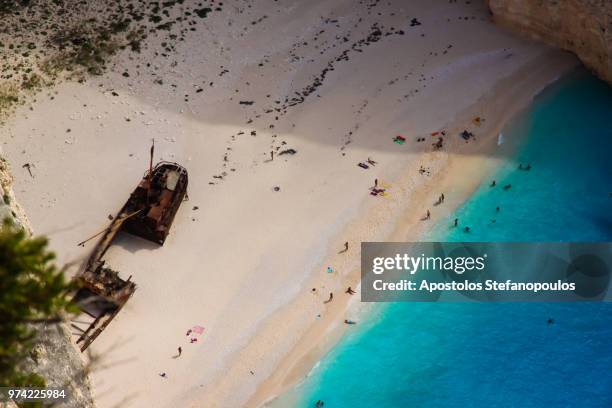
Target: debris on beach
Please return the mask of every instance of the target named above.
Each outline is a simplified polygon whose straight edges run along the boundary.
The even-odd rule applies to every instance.
[[[385,196],[387,195],[386,190],[385,188],[378,188],[372,187],[374,188],[370,188],[370,195],[375,196]]]
[[[434,143],[432,145],[434,149],[434,150],[438,150],[442,149],[444,142],[443,138],[441,137],[439,137],[437,141]]]
[[[198,325],[194,325],[194,326],[187,330],[186,335],[188,337],[190,337],[190,343],[194,343],[198,341],[198,336],[201,336],[204,332],[205,328],[202,326]]]
[[[26,163],[21,167],[27,169],[28,172],[31,177],[34,178],[33,174],[31,170],[32,165],[30,163]]]
[[[279,152],[278,155],[294,155],[298,152],[295,149],[291,148],[287,149],[286,149]]]
[[[477,126],[481,126],[484,121],[484,119],[479,116],[476,116],[476,117],[472,119],[472,123]]]
[[[473,133],[466,130],[465,130],[461,132],[460,135],[466,142],[470,140],[472,138],[474,138],[474,134]]]
[[[406,140],[407,139],[403,136],[399,135],[394,138],[393,137],[393,142],[397,143],[397,144],[401,145],[405,144]]]
[[[422,24],[417,18],[412,18],[410,23],[410,27],[413,27],[418,26]]]

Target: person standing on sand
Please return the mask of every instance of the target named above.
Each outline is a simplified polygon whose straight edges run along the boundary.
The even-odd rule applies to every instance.
[[[177,350],[178,350],[178,357],[180,357],[182,353],[182,347],[179,346]]]
[[[349,286],[345,292],[346,293],[352,295],[356,293],[353,289]]]
[[[331,291],[328,299],[329,300],[324,301],[325,304],[330,303],[333,299],[333,294]]]
[[[377,177],[374,181],[374,188],[377,188],[378,186],[378,181]]]

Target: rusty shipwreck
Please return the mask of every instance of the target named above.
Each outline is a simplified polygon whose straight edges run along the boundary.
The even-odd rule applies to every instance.
[[[136,290],[136,284],[131,281],[131,274],[127,280],[120,277],[118,272],[106,266],[104,256],[120,230],[161,245],[165,242],[176,214],[187,193],[188,174],[185,168],[176,163],[161,161],[153,168],[153,148],[152,146],[150,167],[136,188],[107,228],[85,241],[78,244],[82,246],[88,241],[101,235],[81,271],[74,277],[78,288],[73,299],[82,312],[93,319],[84,330],[78,327],[82,332],[76,341],[82,352],[96,339],[123,307]]]

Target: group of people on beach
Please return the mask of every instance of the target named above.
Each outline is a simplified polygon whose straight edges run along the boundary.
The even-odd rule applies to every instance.
[[[195,326],[187,330],[185,335],[189,338],[191,344],[197,343],[198,339],[197,336],[203,332],[204,328],[200,326]],[[183,350],[182,346],[177,346],[177,353],[171,358],[176,359],[181,358]],[[162,372],[158,374],[160,377],[165,379],[168,378],[166,372]]]
[[[349,248],[349,241],[345,241],[343,248],[337,254],[342,254],[348,252]],[[358,293],[350,286],[348,286],[344,293],[352,296]],[[322,303],[327,304],[332,302],[334,298],[334,293],[329,291],[329,297]],[[344,323],[348,325],[353,325],[357,323],[357,322],[353,320],[345,319]],[[311,293],[316,294],[317,293],[317,289],[313,287],[311,290]],[[333,269],[330,267],[328,267],[328,272],[333,272]]]
[[[370,188],[372,195],[378,195],[384,192],[386,190],[378,188],[378,179],[374,179],[374,186]],[[441,193],[438,198],[438,199],[434,204],[434,206],[438,206],[445,202],[445,193]],[[521,163],[518,169],[525,171],[530,171],[532,168],[531,164],[524,165]],[[341,254],[347,252],[349,248],[349,243],[345,242],[342,250],[337,253]],[[422,219],[423,221],[431,219],[431,212],[428,208],[425,215]],[[356,293],[350,285],[346,290],[345,293],[353,296]],[[328,299],[323,302],[325,304],[332,302],[334,297],[332,292],[330,292]],[[349,325],[353,325],[357,323],[355,320],[345,319],[344,324]],[[454,218],[453,225],[455,228],[459,227],[459,218]],[[324,402],[320,400],[314,405],[317,407],[323,407]],[[464,232],[468,233],[472,230],[468,225],[463,228]],[[511,183],[503,186],[503,190],[508,190],[512,187]],[[492,188],[497,186],[496,180],[493,180],[490,184],[491,189]],[[501,212],[501,206],[496,206],[496,213]],[[420,173],[424,174],[426,170],[421,167]],[[311,291],[316,292],[315,287]],[[494,218],[491,222],[495,222]],[[548,324],[552,324],[550,320]]]
[[[374,180],[374,184],[371,188],[370,186],[370,194],[374,196],[384,196],[386,192],[386,189],[384,188],[379,188],[379,181],[377,178]]]

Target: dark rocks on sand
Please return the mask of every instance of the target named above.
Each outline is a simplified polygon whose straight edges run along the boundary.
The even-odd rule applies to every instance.
[[[469,139],[474,137],[474,135],[473,133],[466,130],[465,130],[461,132],[460,135],[465,141],[469,141]]]
[[[195,9],[194,12],[198,17],[202,18],[206,18],[208,14],[208,13],[212,12],[212,9],[209,7],[205,7],[200,9]]]

